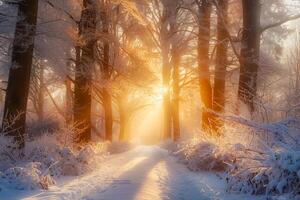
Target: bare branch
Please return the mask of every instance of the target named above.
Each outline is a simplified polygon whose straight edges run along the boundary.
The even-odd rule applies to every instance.
[[[271,28],[277,27],[283,25],[283,24],[293,20],[299,19],[300,18],[300,14],[297,15],[293,16],[292,16],[277,22],[272,24],[267,25],[261,28],[260,33],[262,33],[267,30]]]

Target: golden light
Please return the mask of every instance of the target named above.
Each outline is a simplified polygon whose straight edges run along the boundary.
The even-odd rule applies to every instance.
[[[156,103],[150,107],[147,107],[149,108],[143,110],[137,114],[135,119],[136,121],[134,128],[134,133],[133,133],[135,136],[133,141],[134,143],[151,144],[158,142],[160,140],[160,136],[162,123],[161,124],[162,118],[162,101],[156,101]]]
[[[134,136],[132,142],[136,143],[149,144],[153,144],[159,141],[161,136],[162,126],[162,122],[161,124],[162,119],[163,101],[163,97],[169,90],[170,89],[161,85],[156,85],[152,87],[152,92],[150,96],[144,98],[144,101],[148,103],[150,105],[136,113],[134,120],[134,127],[131,128],[131,131]]]
[[[159,101],[161,101],[162,100],[164,95],[168,92],[169,92],[169,88],[168,87],[160,86],[156,86],[154,89],[154,100]]]

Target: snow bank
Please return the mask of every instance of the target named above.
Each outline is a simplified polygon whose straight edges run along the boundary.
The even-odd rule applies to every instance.
[[[11,140],[7,138],[1,138],[0,159],[0,185],[4,185],[10,188],[21,190],[35,189],[39,188],[46,189],[51,185],[55,184],[55,179],[56,179],[62,176],[77,176],[92,170],[100,164],[105,155],[107,155],[107,150],[110,143],[102,142],[89,144],[83,147],[71,145],[66,145],[62,138],[65,138],[64,133],[58,132],[54,134],[45,134],[37,139],[26,142],[25,149],[21,152],[14,150]]]
[[[262,152],[256,152],[253,150],[248,149],[244,149],[243,152],[238,152],[236,153],[243,156],[237,158],[239,161],[235,168],[228,172],[227,180],[228,184],[227,189],[229,191],[239,191],[245,193],[249,193],[258,195],[262,194],[263,195],[281,195],[287,193],[291,193],[295,195],[300,193],[300,151],[290,150],[284,149],[276,151]]]
[[[278,195],[289,194],[293,196],[300,194],[300,147],[299,143],[300,135],[299,136],[300,131],[299,127],[300,121],[296,119],[289,118],[272,124],[258,124],[254,126],[243,135],[252,135],[255,139],[255,143],[250,142],[246,145],[238,145],[238,148],[235,148],[234,152],[237,161],[234,168],[229,171],[226,179],[228,183],[227,191],[236,191],[258,195]]]
[[[39,188],[46,189],[55,183],[54,179],[50,176],[48,175],[44,175],[41,170],[41,163],[36,162],[31,162],[24,165],[26,166],[20,167],[14,167],[7,169],[4,173],[0,173],[0,185],[4,184],[19,190],[34,189]]]
[[[203,139],[203,136],[173,145],[164,145],[190,169],[194,171],[204,170],[211,171],[220,171],[224,172],[227,183],[227,192],[239,192],[257,195],[264,195],[275,196],[288,194],[288,198],[294,197],[300,194],[300,129],[299,127],[300,121],[296,119],[287,119],[276,123],[268,124],[261,124],[241,119],[235,118],[232,123],[228,123],[224,131],[225,134],[219,138],[207,138]]]
[[[193,138],[195,139],[178,144],[177,150],[173,152],[175,156],[177,156],[181,162],[185,164],[190,170],[195,171],[203,170],[214,171],[225,171],[228,167],[228,163],[233,162],[233,156],[227,152],[223,152],[219,146],[211,142]]]

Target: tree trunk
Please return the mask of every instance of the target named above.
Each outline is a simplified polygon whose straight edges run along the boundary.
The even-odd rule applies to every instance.
[[[124,141],[126,140],[125,136],[126,137],[125,133],[126,127],[126,114],[124,109],[124,105],[123,107],[122,102],[119,102],[119,112],[120,118],[119,125],[120,129],[119,138],[120,141]],[[122,101],[121,99],[120,101]]]
[[[42,121],[44,120],[44,99],[45,95],[44,86],[45,82],[44,81],[44,67],[42,63],[41,66],[40,64],[37,70],[38,70],[39,87],[38,96],[38,112],[37,112],[39,120]]]
[[[85,45],[80,49],[82,49],[80,61],[76,66],[75,77],[75,91],[74,96],[75,100],[74,107],[74,120],[76,127],[79,131],[77,139],[78,142],[86,142],[90,141],[91,137],[91,70],[94,60],[94,48],[95,40],[94,36],[96,29],[96,5],[88,0],[83,0],[83,9],[81,18],[80,23],[80,28],[79,32],[85,40]],[[77,62],[79,59],[80,53],[77,46]]]
[[[238,94],[238,99],[246,105],[251,113],[254,111],[254,101],[256,96],[257,88],[257,76],[259,65],[260,41],[260,18],[261,6],[259,0],[242,0],[243,8],[243,26],[242,45],[240,59],[241,66],[240,67],[240,74]]]
[[[37,116],[37,120],[39,121],[43,121],[44,119],[44,67],[42,62],[38,59],[33,58],[32,68],[31,69],[30,88],[29,93],[28,100],[31,100],[31,102]]]
[[[103,105],[105,116],[105,136],[106,140],[112,141],[113,139],[113,132],[112,134],[113,128],[113,121],[112,104],[112,100],[111,95],[107,86],[106,85],[103,89]],[[105,40],[104,42],[103,63],[103,68],[102,73],[103,71],[103,77],[106,83],[108,83],[110,79],[111,75],[110,59],[110,49],[109,42]],[[102,14],[103,32],[105,34],[109,34],[109,28],[107,12],[105,10]]]
[[[198,45],[198,61],[199,77],[200,93],[204,109],[202,112],[202,128],[206,131],[210,130],[211,126],[212,115],[205,109],[212,109],[212,88],[210,80],[209,61],[209,52],[210,30],[211,7],[210,3],[202,0],[202,3],[199,7],[199,22]]]
[[[172,53],[173,67],[173,103],[172,112],[173,132],[173,140],[177,142],[180,137],[180,117],[179,113],[180,99],[180,88],[179,84],[180,80],[179,69],[180,60],[180,56],[176,49],[173,49]]]
[[[112,130],[113,132],[113,124],[112,107],[112,101],[110,93],[108,92],[106,88],[104,88],[103,91],[103,104],[105,115],[105,139],[111,141],[112,141],[113,137]]]
[[[70,126],[73,120],[73,110],[72,108],[74,107],[73,103],[74,96],[72,88],[72,81],[70,77],[73,77],[71,76],[72,70],[72,66],[71,55],[68,54],[68,58],[67,56],[68,61],[66,63],[67,74],[66,74],[64,83],[65,85],[65,117],[64,115],[66,125]],[[76,62],[77,55],[76,54],[75,62],[75,67],[77,60]],[[78,59],[80,59],[80,55],[78,53]],[[76,53],[77,54],[76,50],[76,46],[75,48],[75,55]],[[80,53],[80,47],[78,52]]]
[[[169,25],[168,19],[170,14],[167,7],[165,6],[164,5],[163,15],[161,21],[161,51],[163,63],[162,69],[163,89],[163,135],[164,139],[168,139],[171,138],[171,111],[170,104],[171,106],[170,95],[170,80],[171,70],[169,60],[169,55],[170,49],[168,25]]]
[[[19,7],[18,10],[18,21],[16,25],[15,36],[13,44],[12,57],[12,66],[10,67],[9,74],[7,90],[4,109],[4,113],[2,127],[3,131],[8,135],[14,137],[18,144],[18,148],[23,148],[25,143],[24,137],[25,133],[26,113],[27,107],[27,103],[29,91],[30,79],[31,70],[34,47],[34,40],[35,36],[36,28],[38,5],[38,0],[25,0],[18,3]]]
[[[217,42],[216,63],[215,70],[213,100],[213,111],[223,113],[225,108],[225,84],[226,78],[227,56],[227,51],[229,40],[228,41],[228,36],[225,25],[227,24],[228,18],[227,20],[228,14],[228,0],[219,0],[218,3],[218,7],[217,11],[218,13],[217,36]],[[217,132],[222,126],[223,128],[224,122],[220,119],[215,118],[215,125],[214,127]]]
[[[65,119],[67,126],[71,122],[73,118],[72,116],[72,112],[70,108],[74,107],[73,106],[73,98],[72,85],[71,81],[67,78],[66,77],[65,84],[66,93],[65,96],[65,107],[66,105],[65,113],[66,111],[65,115]]]

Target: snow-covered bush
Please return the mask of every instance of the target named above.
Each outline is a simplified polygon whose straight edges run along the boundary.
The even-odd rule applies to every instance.
[[[203,140],[203,135],[193,139],[173,145],[168,144],[164,146],[175,154],[174,155],[190,169],[194,171],[203,170],[224,171],[228,192],[239,192],[257,195],[278,195],[287,194],[294,197],[300,194],[300,123],[299,119],[291,118],[274,123],[268,124],[262,124],[236,117],[224,117],[227,121],[222,137],[216,138],[207,136]]]
[[[3,170],[7,169],[10,167],[14,166],[15,163],[20,159],[20,155],[18,151],[16,149],[17,145],[15,144],[13,139],[9,137],[5,137],[2,135],[0,135],[0,171]]]
[[[60,159],[56,162],[52,164],[54,165],[49,166],[49,173],[53,176],[57,177],[62,176],[77,176],[92,170],[96,168],[101,162],[103,158],[107,153],[107,143],[100,143],[98,144],[91,144],[87,146],[86,146],[79,151],[75,152],[68,148],[66,148],[59,150]]]
[[[274,195],[287,193],[300,194],[300,151],[289,149],[282,149],[277,151],[273,151],[259,152],[252,150],[244,148],[245,149],[239,149],[243,152],[236,152],[240,155],[236,157],[239,161],[235,168],[228,172],[227,180],[228,184],[227,191],[239,191],[245,193]]]
[[[256,139],[254,144],[250,142],[247,146],[241,145],[236,145],[234,150],[237,161],[234,167],[228,173],[227,180],[228,184],[227,191],[236,191],[254,194],[279,195],[287,193],[291,193],[294,195],[300,194],[300,147],[299,143],[300,135],[300,129],[298,129],[299,122],[295,119],[287,119],[279,122],[270,124],[253,126],[251,134],[255,134]]]
[[[224,171],[230,166],[229,164],[234,162],[234,156],[227,151],[226,151],[215,143],[210,140],[206,139],[206,140],[198,138],[193,138],[193,139],[177,144],[177,147],[175,148],[169,145],[168,146],[169,150],[173,151],[174,155],[179,158],[179,161],[185,164],[190,170],[195,171],[203,170],[214,171]]]
[[[55,183],[55,179],[62,176],[75,176],[80,175],[93,169],[97,166],[107,153],[109,143],[105,142],[90,143],[90,144],[83,146],[77,146],[70,141],[68,142],[65,141],[69,134],[68,132],[60,131],[59,132],[47,134],[45,133],[31,141],[26,141],[24,150],[21,152],[10,147],[12,143],[8,138],[4,137],[0,141],[1,144],[0,149],[0,183],[2,183],[16,189],[34,189],[39,188],[46,189],[51,185]]]
[[[20,167],[13,167],[8,169],[2,173],[1,172],[0,183],[9,184],[15,189],[23,190],[28,189],[35,189],[37,188],[48,189],[48,187],[54,184],[56,184],[55,183],[54,179],[50,176],[48,175],[44,175],[41,170],[41,163],[35,162],[31,162],[24,165],[26,166]]]

